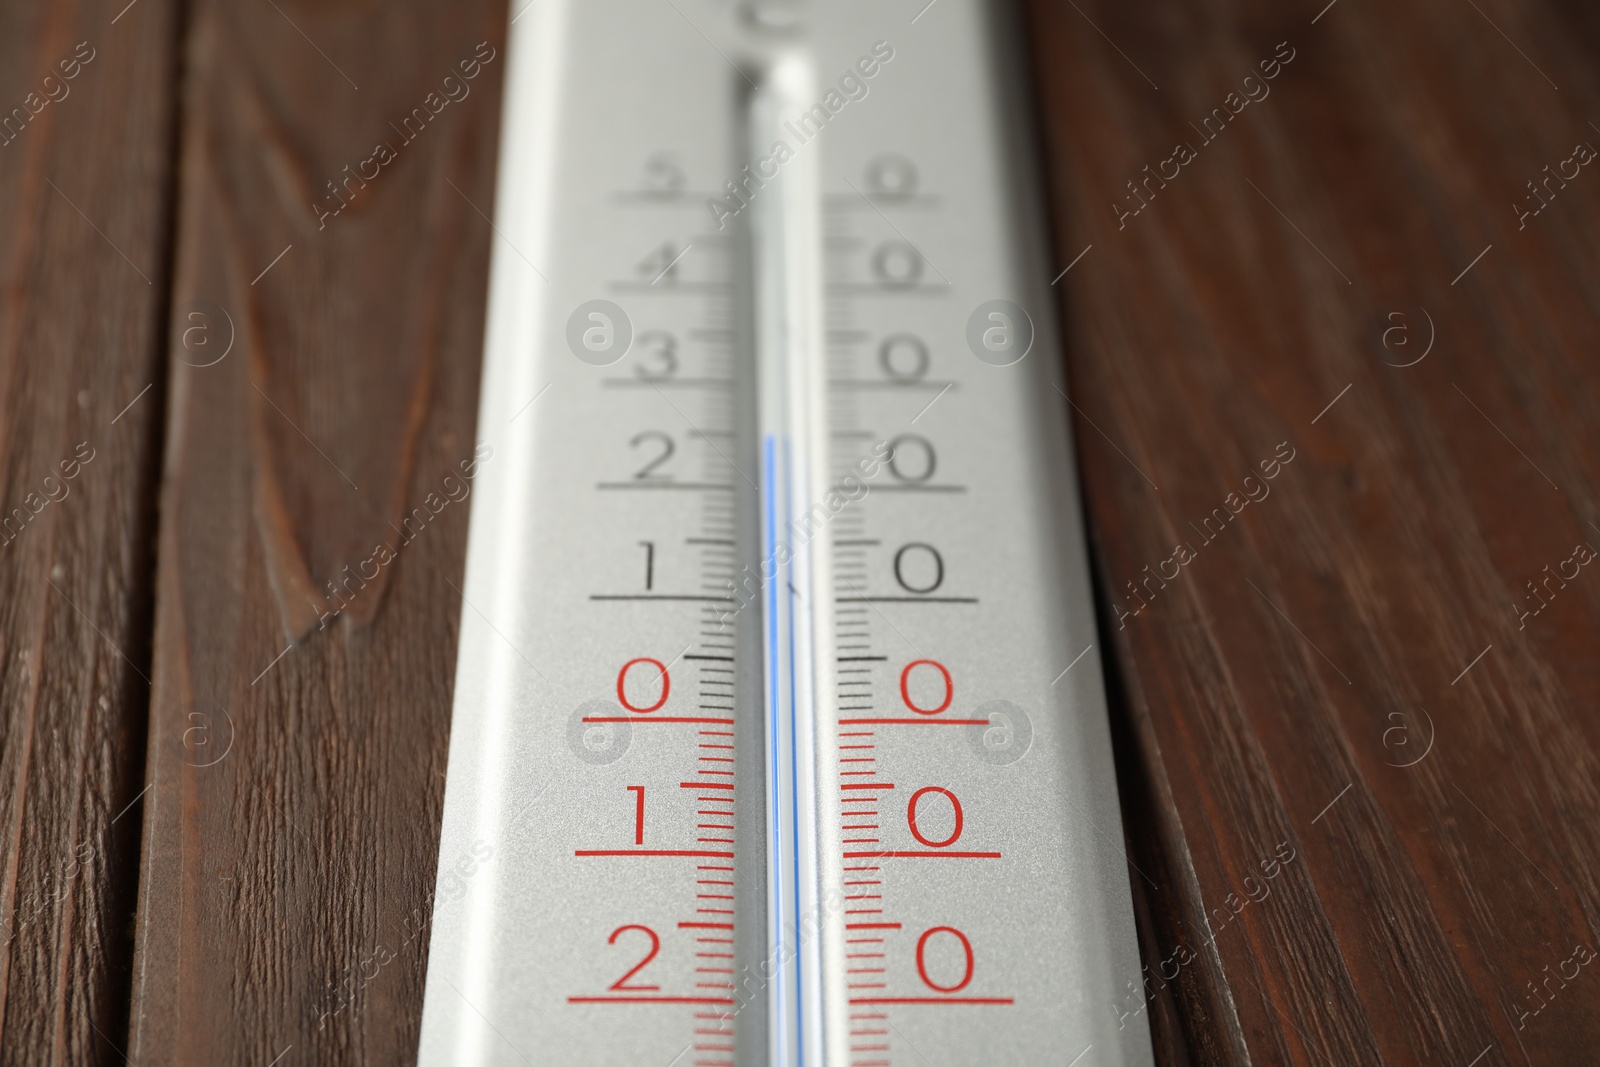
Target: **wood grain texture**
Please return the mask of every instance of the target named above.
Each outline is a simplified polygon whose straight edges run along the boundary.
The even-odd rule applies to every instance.
[[[175,4],[148,0],[116,22],[118,4],[7,5],[0,9],[0,837],[0,1064],[119,1064],[125,1039],[146,709],[153,535],[163,389],[160,331],[164,326],[175,93]]]
[[[1575,144],[1600,145],[1600,18],[1576,4],[1413,0],[1400,4],[1034,0],[1031,12],[1060,263],[1093,246],[1064,281],[1069,375],[1105,620],[1124,697],[1118,754],[1142,909],[1157,1045],[1204,1063],[1583,1063],[1600,1043],[1600,935],[1600,719],[1600,567],[1575,561],[1576,546],[1600,547],[1600,382],[1595,294],[1600,276],[1600,172],[1573,159]],[[1295,456],[1267,482],[1258,465],[1282,445]],[[1531,199],[1547,164],[1567,175]],[[1280,844],[1295,857],[1262,878]],[[1258,64],[1281,57],[1270,82]]]
[[[212,348],[173,347],[160,530],[147,803],[130,1055],[138,1064],[400,1063],[415,1055],[445,762],[468,507],[456,468],[472,455],[490,226],[474,205],[491,211],[505,16],[504,4],[199,3],[190,10],[173,304],[175,320],[194,313]]]
[[[1113,682],[1114,728],[1156,1045],[1162,1063],[1586,1063],[1600,1039],[1600,966],[1576,953],[1600,947],[1600,565],[1573,563],[1576,545],[1600,546],[1599,172],[1561,170],[1579,142],[1600,147],[1600,14],[1571,2],[1404,2],[1029,2],[1060,266],[1091,246],[1060,283],[1069,331],[1067,367]],[[8,6],[0,17],[0,507],[0,682],[0,1063],[404,1063],[416,1049],[469,502],[452,476],[472,453],[505,6],[247,3],[138,4]],[[27,102],[82,41],[94,50],[61,100]],[[1242,106],[1247,73],[1270,95]],[[1269,82],[1258,63],[1293,51]],[[1195,158],[1162,172],[1180,142]],[[1110,1012],[1141,1011],[1138,990]]]

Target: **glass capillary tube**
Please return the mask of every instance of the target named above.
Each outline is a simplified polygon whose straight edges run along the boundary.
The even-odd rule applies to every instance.
[[[751,226],[754,256],[763,597],[764,721],[767,780],[768,944],[770,1064],[783,1067],[825,1062],[823,1028],[823,925],[827,918],[820,905],[816,662],[832,653],[821,597],[826,597],[826,536],[812,536],[805,517],[826,490],[826,435],[822,400],[826,387],[822,320],[820,192],[817,148],[803,146],[782,162],[772,156],[784,123],[795,119],[812,97],[812,76],[805,58],[788,54],[770,64],[750,100],[749,151],[752,171],[767,181],[754,197]]]

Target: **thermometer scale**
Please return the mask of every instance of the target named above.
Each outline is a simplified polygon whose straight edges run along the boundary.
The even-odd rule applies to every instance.
[[[1009,56],[1018,51],[1003,4],[824,0],[781,6],[714,0],[535,0],[512,20],[478,453],[420,1064],[706,1065],[1149,1064],[1148,1028],[1125,1007],[1141,985],[1082,531],[1062,397],[1042,224]]]

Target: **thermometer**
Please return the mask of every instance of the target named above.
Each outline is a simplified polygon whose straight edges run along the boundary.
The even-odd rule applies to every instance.
[[[703,1065],[1148,1064],[1152,1058],[1134,928],[1044,240],[1008,8],[979,0],[818,0],[789,4],[700,0],[534,0],[512,18],[474,498],[419,1064]]]

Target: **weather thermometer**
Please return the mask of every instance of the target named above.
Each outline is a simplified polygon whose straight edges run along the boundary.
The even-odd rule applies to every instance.
[[[1019,51],[1005,7],[976,0],[820,0],[782,5],[714,0],[533,0],[512,22],[479,434],[486,447],[473,511],[419,1063],[613,1065],[1145,1064],[1152,1060],[1147,1027],[1124,1007],[1141,983],[1049,285],[1050,273],[1011,57]]]

